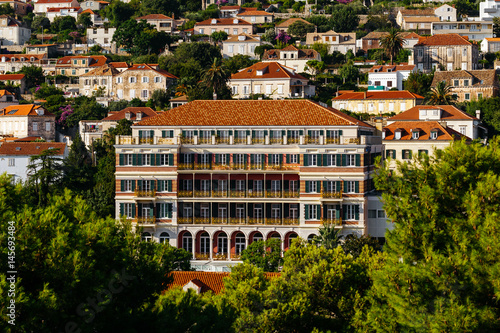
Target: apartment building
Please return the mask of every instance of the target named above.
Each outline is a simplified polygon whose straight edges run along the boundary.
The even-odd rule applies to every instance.
[[[274,13],[270,13],[265,11],[252,10],[250,11],[244,11],[240,13],[238,13],[236,17],[251,23],[252,24],[261,24],[270,23],[274,22]]]
[[[175,31],[177,26],[175,21],[174,18],[161,14],[151,14],[149,15],[148,15],[136,18],[137,21],[145,20],[147,23],[153,25],[157,31],[162,32],[167,32],[165,33],[171,34]]]
[[[17,0],[0,0],[0,5],[8,4],[13,8],[16,15],[26,15],[28,11],[28,7],[29,5],[28,3]]]
[[[78,15],[82,12],[82,8],[78,6],[79,7],[64,7],[48,8],[47,11],[46,16],[52,24],[57,17],[63,17],[68,16],[72,17],[76,20],[78,19]]]
[[[382,154],[381,138],[375,135],[375,128],[334,109],[325,107],[308,100],[219,100],[209,101],[197,100],[135,124],[131,136],[116,137],[116,216],[130,219],[136,227],[142,227],[143,239],[166,242],[189,251],[196,260],[239,260],[241,252],[254,241],[275,238],[281,240],[283,250],[288,249],[292,240],[299,236],[305,239],[314,237],[322,223],[333,223],[344,234],[368,234],[371,222],[368,217],[368,201],[373,189],[372,180],[374,159]],[[381,234],[372,236],[384,237],[385,219]]]
[[[87,73],[81,75],[79,82],[79,93],[86,96],[91,96],[95,92],[102,90],[103,97],[111,97],[113,92],[113,78],[120,73],[119,71],[109,64],[106,64],[102,66],[94,69]]]
[[[117,53],[117,46],[115,42],[112,42],[113,36],[117,28],[99,28],[95,27],[93,28],[87,28],[87,43],[89,48],[95,45],[99,45],[106,51],[110,53]]]
[[[215,32],[220,32],[225,31],[228,35],[253,34],[253,25],[247,21],[236,18],[221,18],[217,19],[213,18],[195,24],[193,32],[195,34],[203,34],[210,35]]]
[[[362,49],[366,52],[371,49],[377,49],[381,48],[380,42],[380,38],[388,35],[388,32],[372,31],[365,36],[360,39],[356,42],[358,48]],[[420,36],[414,32],[401,32],[401,36],[404,42],[402,47],[405,49],[409,49],[413,50],[413,48],[418,41]]]
[[[252,59],[256,59],[259,57],[255,55],[255,48],[261,45],[262,41],[260,40],[260,36],[256,35],[240,34],[231,36],[226,40],[222,42],[222,49],[223,57],[226,58],[232,57],[236,55],[245,55],[251,57]]]
[[[93,56],[66,56],[58,59],[55,67],[57,76],[58,75],[72,76],[78,78],[82,75],[87,73],[94,69],[102,66],[108,62],[108,59],[104,56],[91,55]]]
[[[73,8],[80,7],[79,1],[75,0],[39,0],[34,3],[34,8],[33,12],[37,15],[39,15],[46,14],[49,10],[51,8]]]
[[[493,38],[493,23],[486,21],[482,22],[478,21],[450,21],[448,22],[433,22],[431,25],[431,35],[440,34],[449,34],[451,33],[466,37],[470,40],[481,41],[487,38]]]
[[[21,70],[25,66],[34,66],[41,67],[45,70],[49,64],[49,61],[46,54],[4,54],[0,56],[0,73],[11,72],[16,72]]]
[[[339,91],[339,96],[334,97],[332,100],[332,107],[340,110],[344,109],[358,113],[366,113],[374,115],[379,115],[387,113],[393,113],[398,114],[423,103],[424,97],[407,91],[369,91],[363,92],[345,91]]]

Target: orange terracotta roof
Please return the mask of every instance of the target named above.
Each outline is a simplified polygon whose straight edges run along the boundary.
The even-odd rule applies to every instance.
[[[31,136],[22,138],[18,139],[15,139],[14,142],[34,142],[34,141],[42,139],[42,137],[36,136]]]
[[[178,79],[179,78],[170,73],[165,70],[160,69],[156,69],[150,66],[154,64],[134,64],[128,68],[127,71],[136,70],[142,70],[140,71],[146,70],[150,70],[154,71],[159,74],[168,78],[174,79]]]
[[[354,100],[375,99],[423,99],[424,97],[417,94],[412,93],[408,91],[367,91],[365,97],[365,92],[348,92],[334,98],[334,100]]]
[[[299,18],[290,18],[283,22],[275,26],[278,28],[287,28],[292,24],[298,21],[300,21],[307,24],[311,25],[315,25],[303,19]]]
[[[83,11],[80,13],[80,15],[85,13],[94,14],[95,16],[95,12],[94,11],[90,9],[87,9]]]
[[[59,12],[64,9],[72,9],[81,10],[81,7],[57,7],[55,8],[48,8],[47,11],[50,12]]]
[[[217,25],[250,25],[252,24],[244,20],[235,18],[219,18],[217,19],[211,19],[205,20],[201,22],[196,23],[195,26]],[[211,20],[215,20],[216,22],[214,25]],[[235,20],[237,20],[237,23],[234,23]]]
[[[452,105],[418,105],[420,106],[415,106],[407,110],[388,119],[388,121],[401,121],[414,120],[412,121],[420,120],[419,115],[419,110],[433,110],[438,109],[442,110],[441,119],[446,120],[467,120],[478,119],[472,116],[471,116]]]
[[[0,97],[4,96],[5,95],[14,95],[14,94],[4,89],[0,90]]]
[[[165,19],[169,20],[173,20],[173,18],[162,14],[150,14],[148,15],[136,18],[136,20],[165,20]]]
[[[273,16],[273,13],[267,13],[269,12],[254,10],[256,11],[246,11],[237,15],[238,16]]]
[[[63,155],[66,147],[66,143],[52,142],[4,142],[0,147],[0,155],[9,156],[15,155],[20,156],[40,155],[44,151],[50,149],[59,149],[56,155]]]
[[[34,44],[36,45],[30,45],[26,46],[27,48],[38,47],[36,48],[43,47],[55,46],[58,44]]]
[[[99,67],[104,65],[108,61],[107,57],[100,55],[92,55],[90,56],[66,56],[58,59],[56,63],[56,67],[67,66],[71,66],[72,64],[72,60],[77,59],[90,59],[88,64],[86,65],[89,67]]]
[[[410,71],[414,69],[416,65],[375,65],[368,71],[371,73],[384,73],[402,71]]]
[[[272,62],[260,62],[241,70],[236,73],[231,75],[231,80],[244,79],[266,79],[293,78],[303,80],[308,80],[300,75],[293,72],[293,70],[286,67],[277,62],[270,61]],[[258,71],[263,71],[262,75],[258,75]]]
[[[125,62],[110,62],[109,65],[115,68],[127,68],[129,67],[127,63]]]
[[[44,4],[51,3],[49,4],[56,3],[70,3],[74,0],[39,0],[35,3],[38,4]]]
[[[23,74],[4,74],[0,75],[0,81],[11,80],[21,80],[25,78],[25,75]]]
[[[211,291],[216,294],[220,293],[224,287],[224,278],[229,277],[231,273],[225,272],[216,272],[194,271],[174,271],[169,274],[174,280],[167,286],[167,290],[177,287],[182,287],[191,282],[201,288],[201,293]],[[280,273],[265,273],[265,277],[268,279],[276,278],[280,276]]]
[[[397,129],[401,131],[401,140],[411,140],[418,141],[412,138],[412,130],[419,129],[419,141],[430,140],[430,134],[432,130],[437,130],[438,134],[437,139],[431,141],[446,141],[459,140],[464,136],[450,128],[442,125],[437,121],[405,121],[403,122],[399,121],[384,127],[385,135],[385,140],[400,141],[394,139],[394,134]]]
[[[250,35],[243,33],[240,34],[236,35],[232,35],[226,40],[222,42],[225,43],[234,43],[232,42],[238,43],[238,42],[242,43],[247,42],[260,42],[260,40],[258,37],[258,35],[254,35],[256,36]],[[240,36],[244,36],[245,39],[243,40],[239,40],[239,38]]]
[[[500,38],[484,38],[488,41],[493,42],[500,42]]]
[[[43,116],[54,116],[54,115],[46,111],[46,109],[39,105],[33,104],[21,104],[19,105],[12,105],[8,106],[3,109],[0,110],[0,117],[7,116],[37,116],[38,114],[36,110],[40,108],[43,110]]]
[[[439,22],[441,21],[439,17],[435,17],[417,16],[408,16],[410,17],[405,17],[402,19],[406,22],[432,22]]]
[[[357,125],[372,128],[371,126],[330,107],[324,107],[312,101],[305,100],[196,100],[165,112],[159,115],[137,123],[138,126],[304,126],[309,125],[314,126],[319,125],[332,126],[336,125],[347,126]]]
[[[116,121],[127,118],[126,117],[126,112],[130,112],[131,115],[130,120],[132,121],[136,121],[136,116],[138,112],[143,112],[142,119],[147,119],[145,118],[156,116],[158,113],[149,107],[128,107],[118,112],[114,112],[107,117],[101,120],[104,121]]]
[[[221,7],[220,8],[221,12],[223,10],[238,10],[242,8],[239,6],[223,6]]]
[[[419,36],[418,34],[414,32],[410,32],[408,33],[402,33],[404,39],[408,39],[413,38],[417,39],[420,38],[420,34]]]
[[[438,34],[428,37],[420,37],[418,43],[415,45],[426,45],[430,46],[439,45],[471,45],[473,44],[467,40],[469,39],[465,36],[461,36],[457,34],[451,33],[453,34]]]

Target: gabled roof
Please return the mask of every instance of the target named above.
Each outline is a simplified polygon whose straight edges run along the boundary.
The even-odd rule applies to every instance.
[[[25,78],[25,75],[23,74],[1,74],[0,77],[0,81],[13,80],[21,80]]]
[[[149,107],[128,107],[120,111],[116,112],[115,112],[109,115],[105,118],[101,120],[104,121],[118,121],[126,118],[126,113],[130,113],[131,117],[130,118],[131,121],[136,121],[136,114],[139,112],[143,112],[142,119],[147,119],[145,118],[156,116],[158,113]]]
[[[44,151],[50,149],[59,149],[56,155],[63,155],[66,147],[66,143],[52,142],[4,142],[0,147],[0,155],[9,156],[15,155],[20,156],[24,156],[39,155]]]
[[[451,105],[418,105],[420,106],[415,106],[403,112],[392,117],[387,119],[389,121],[419,121],[419,110],[434,110],[438,109],[442,110],[441,117],[442,120],[473,120],[478,118],[473,117],[466,113]]]
[[[282,79],[284,78],[292,79],[308,80],[300,75],[295,73],[293,70],[286,67],[277,62],[259,62],[236,73],[231,75],[231,80],[246,79]],[[258,71],[262,71],[262,75],[258,75]]]
[[[435,16],[435,12],[436,8],[427,8],[423,9],[404,9],[400,10],[400,11],[403,16]]]
[[[500,38],[486,38],[484,39],[490,42],[500,42]]]
[[[136,18],[136,20],[173,20],[173,18],[162,14],[150,14],[148,15]]]
[[[309,126],[321,125],[330,126],[353,126],[357,125],[370,128],[371,126],[330,107],[325,107],[309,100],[196,100],[135,124],[139,126]]]
[[[424,16],[410,16],[406,17],[406,16],[402,19],[406,22],[425,22],[439,22],[441,21],[439,17],[431,16],[432,17]]]
[[[462,45],[472,45],[472,43],[468,40],[467,36],[461,36],[452,32],[451,34],[437,34],[432,36],[426,37],[420,37],[418,42],[416,46],[424,45],[431,46],[436,46],[443,45],[441,46]]]
[[[43,116],[54,116],[54,115],[46,111],[46,109],[39,105],[33,104],[22,104],[20,105],[12,105],[8,106],[3,109],[0,110],[0,117],[9,116],[36,116],[38,115],[36,111],[37,109],[41,108],[44,112],[43,111]]]
[[[96,15],[96,13],[92,10],[90,8],[88,9],[87,9],[81,12],[80,14],[88,13],[94,15]]]
[[[46,53],[41,53],[43,54],[2,54],[0,55],[0,59],[5,60],[5,62],[11,62],[14,58],[14,61],[21,61],[24,57],[24,61],[27,62],[31,61],[31,58],[35,59],[33,60],[35,61],[48,58]]]
[[[375,100],[380,99],[423,99],[424,97],[417,94],[412,93],[408,91],[369,91],[365,92],[348,92],[344,93],[332,99],[334,100],[360,100],[371,99]]]
[[[125,73],[127,71],[137,70],[141,71],[145,71],[149,70],[154,71],[159,74],[165,77],[172,79],[177,79],[179,78],[170,73],[165,70],[153,68],[153,67],[147,64],[133,64],[132,66],[128,67],[128,69],[121,73]]]
[[[211,19],[205,20],[201,22],[196,23],[195,26],[216,25],[250,25],[252,24],[244,20],[236,18],[213,18]],[[216,23],[212,23],[213,21],[214,19]],[[237,23],[233,22],[237,21]]]
[[[238,14],[237,16],[272,16],[275,14],[263,11],[253,10],[255,11],[246,11]]]
[[[415,65],[375,65],[368,71],[371,73],[384,73],[402,71],[412,71],[415,67]]]
[[[384,127],[385,135],[384,141],[388,140],[397,141],[411,140],[416,141],[422,141],[426,140],[435,141],[447,141],[460,140],[465,136],[448,127],[445,127],[437,121],[398,121]],[[419,128],[419,139],[412,139],[411,131]],[[401,130],[401,139],[397,140],[394,139],[394,134],[396,130]],[[437,139],[430,140],[430,134],[433,130],[438,132]]]
[[[3,15],[0,15],[0,18],[5,18],[9,19],[6,21],[8,22],[7,26],[16,26],[20,27],[23,26],[21,22],[10,16],[5,14],[1,14]]]
[[[109,65],[115,68],[127,68],[129,67],[127,63],[125,62],[110,62]]]
[[[60,12],[62,10],[74,10],[78,11],[81,10],[81,7],[52,7],[47,9],[48,12]]]
[[[222,6],[221,8],[220,6],[220,11],[229,10],[239,10],[242,8],[239,6]]]
[[[87,67],[98,67],[102,66],[107,63],[108,60],[107,57],[100,55],[92,55],[88,56],[66,56],[58,59],[56,63],[56,67],[67,66],[71,66],[72,64],[72,60],[77,59],[90,59],[88,65],[87,63]]]
[[[262,60],[269,60],[280,59],[280,53],[284,51],[296,51],[298,52],[298,56],[295,60],[306,60],[317,59],[319,55],[319,54],[316,50],[310,49],[297,49],[294,45],[290,45],[282,49],[274,49],[266,50],[262,56]]]
[[[315,25],[301,18],[290,18],[281,23],[275,26],[278,28],[287,28],[292,24],[296,22],[300,21],[307,24],[311,25]]]
[[[496,70],[492,69],[490,70],[472,70],[468,71],[464,70],[448,71],[439,71],[435,72],[433,80],[431,86],[435,87],[439,81],[446,81],[449,85],[454,86],[453,80],[462,79],[470,79],[469,85],[474,88],[479,87],[490,87],[499,85],[498,79],[496,74]]]
[[[0,97],[2,97],[6,95],[14,95],[14,94],[4,89],[0,90]]]
[[[111,76],[118,75],[120,72],[115,68],[109,64],[106,64],[102,66],[92,70],[87,73],[81,75],[82,77],[91,76]]]
[[[222,42],[225,43],[231,42],[229,43],[238,42],[242,43],[245,42],[260,42],[260,40],[261,39],[255,38],[259,36],[255,35],[255,36],[243,33],[236,35],[232,35],[226,40]],[[240,40],[239,38],[240,36],[244,36],[245,39],[244,40]]]

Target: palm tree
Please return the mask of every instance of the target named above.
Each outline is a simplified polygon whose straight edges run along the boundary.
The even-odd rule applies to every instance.
[[[322,227],[318,229],[319,235],[315,236],[313,240],[313,243],[323,247],[327,249],[334,249],[340,245],[340,241],[342,236],[340,234],[341,229],[335,229],[334,224],[328,223],[324,223]]]
[[[214,100],[217,100],[217,92],[222,88],[226,86],[229,79],[230,75],[229,71],[223,66],[221,60],[217,58],[215,58],[213,63],[211,67],[204,73],[203,78],[203,84],[207,87],[212,87],[213,91]]]
[[[382,47],[390,57],[391,65],[393,64],[393,60],[402,49],[405,42],[401,35],[401,31],[395,28],[391,28],[386,36],[380,37],[380,44]]]
[[[445,82],[447,81],[439,81],[435,87],[432,87],[426,99],[426,104],[433,105],[446,105],[453,104],[456,97],[452,95],[452,87]]]

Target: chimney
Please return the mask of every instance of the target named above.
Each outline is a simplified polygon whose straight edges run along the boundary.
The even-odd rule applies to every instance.
[[[477,119],[481,119],[481,110],[476,110],[476,117]]]
[[[142,112],[140,111],[136,113],[136,119],[137,121],[141,121],[142,119]]]
[[[132,119],[131,118],[131,114],[128,110],[125,114],[125,118],[128,120]]]

